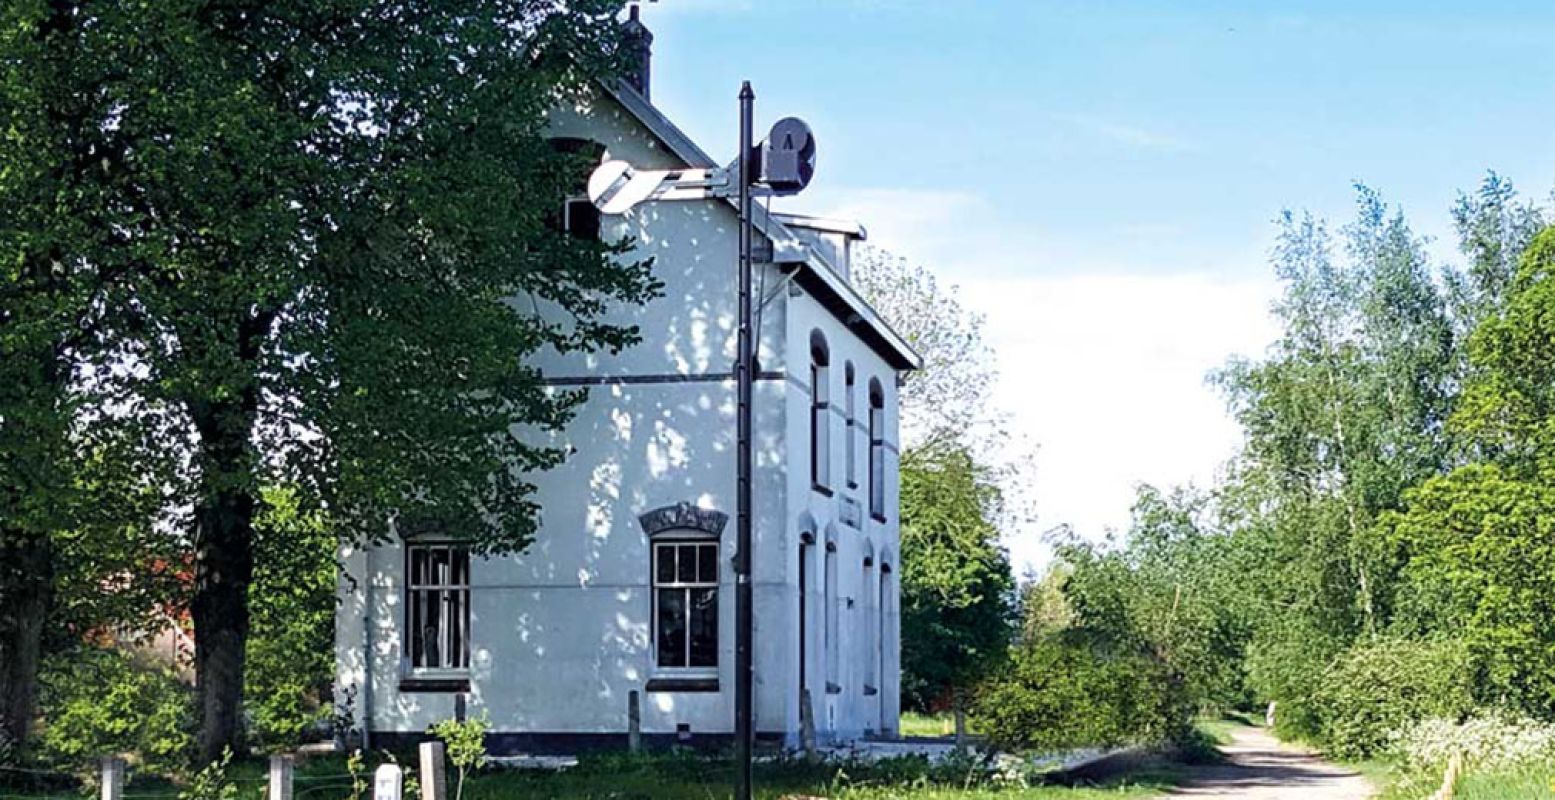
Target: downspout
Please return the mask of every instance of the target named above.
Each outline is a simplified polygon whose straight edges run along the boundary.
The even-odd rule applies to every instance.
[[[373,585],[371,580],[364,580],[364,608],[362,620],[364,641],[363,658],[363,709],[362,750],[371,752],[371,737],[373,706],[373,653],[372,620]]]

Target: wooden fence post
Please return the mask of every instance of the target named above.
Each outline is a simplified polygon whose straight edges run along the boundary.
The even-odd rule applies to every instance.
[[[628,739],[629,751],[633,753],[640,752],[642,747],[641,730],[640,697],[638,691],[630,690],[628,697]]]
[[[267,800],[293,800],[294,757],[290,755],[272,755],[269,760]]]
[[[122,759],[112,756],[101,759],[101,800],[121,800],[124,793],[125,771],[125,763]]]
[[[445,744],[440,741],[430,741],[419,744],[420,788],[420,800],[446,800],[447,794],[445,755]]]

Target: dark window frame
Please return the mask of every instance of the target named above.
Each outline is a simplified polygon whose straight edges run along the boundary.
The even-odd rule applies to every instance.
[[[870,383],[868,432],[869,436],[869,506],[871,518],[883,523],[886,519],[885,476],[886,466],[884,432],[884,395],[878,379],[872,379]]]
[[[827,495],[831,494],[830,456],[831,430],[829,392],[829,350],[824,337],[818,330],[811,333],[811,358],[810,371],[811,393],[810,428],[810,475],[812,488],[816,491]]]

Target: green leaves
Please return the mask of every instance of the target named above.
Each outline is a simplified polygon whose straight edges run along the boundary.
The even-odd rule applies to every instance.
[[[1007,555],[999,543],[999,531],[994,523],[999,493],[964,447],[941,445],[905,451],[901,463],[901,588],[903,691],[910,705],[926,707],[952,688],[965,688],[1002,662],[1011,635],[1014,583]]]

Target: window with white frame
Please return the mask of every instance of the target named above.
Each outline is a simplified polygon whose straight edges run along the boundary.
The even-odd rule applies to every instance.
[[[467,670],[469,663],[470,597],[470,559],[468,550],[459,544],[440,543],[407,545],[406,607],[409,661],[412,668],[423,670]]]
[[[657,667],[672,669],[713,668],[717,666],[718,642],[719,547],[716,539],[662,539],[653,541],[654,637]]]
[[[601,231],[601,212],[586,195],[586,183],[593,169],[604,156],[605,149],[602,144],[589,140],[565,137],[559,137],[548,140],[553,150],[578,158],[581,163],[579,172],[572,176],[569,194],[563,201],[560,208],[546,220],[547,225],[553,229],[570,234],[576,238],[593,241],[599,240]]]

